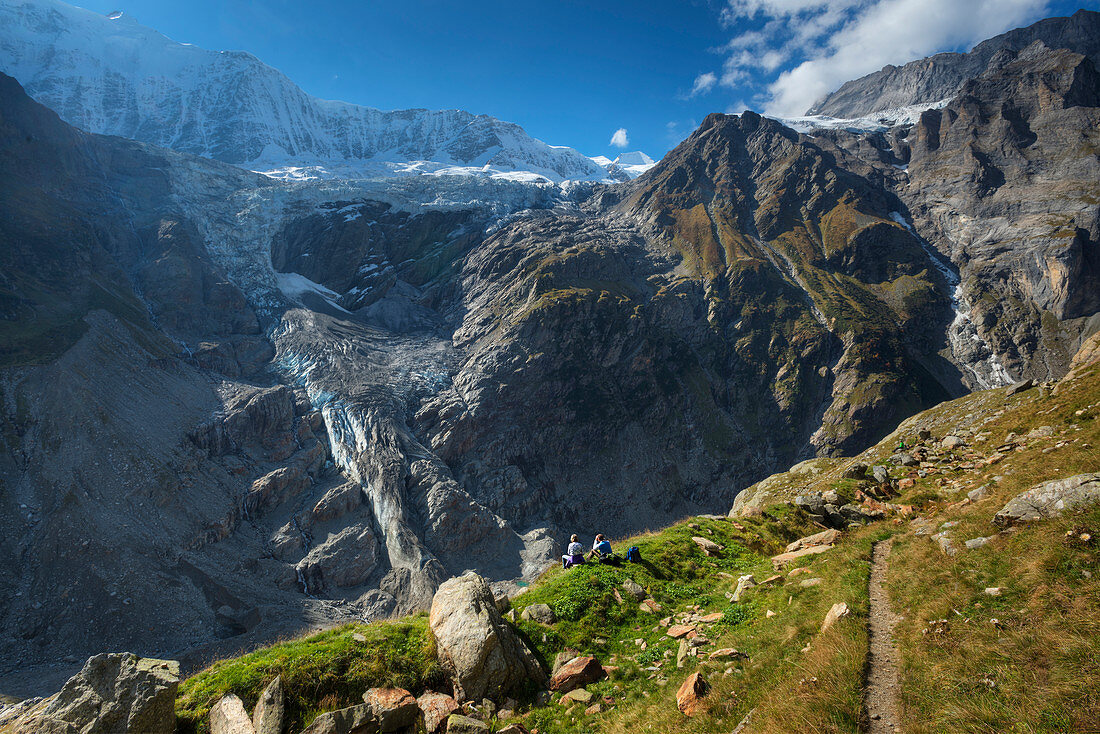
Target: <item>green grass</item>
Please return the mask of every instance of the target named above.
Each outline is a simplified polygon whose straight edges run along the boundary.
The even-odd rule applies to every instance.
[[[391,623],[353,624],[279,643],[236,658],[220,661],[184,681],[177,702],[178,732],[209,732],[209,708],[228,692],[240,696],[250,711],[267,684],[280,674],[288,693],[287,702],[288,731],[297,731],[309,724],[318,713],[359,703],[363,692],[371,687],[396,686],[418,693],[427,687],[444,685],[444,677],[435,655],[435,644],[428,628],[427,615],[421,614]],[[356,633],[366,639],[363,643],[355,639]]]

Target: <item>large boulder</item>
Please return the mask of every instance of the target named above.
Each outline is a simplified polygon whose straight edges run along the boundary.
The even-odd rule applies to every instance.
[[[710,690],[710,686],[701,673],[695,672],[687,677],[677,692],[676,696],[677,706],[681,712],[690,717],[696,714],[703,705],[702,700]]]
[[[1063,512],[1086,507],[1100,502],[1100,474],[1091,473],[1075,475],[1067,478],[1045,482],[1032,488],[1010,500],[993,518],[994,523],[1003,527],[1022,522],[1035,522],[1060,516]]]
[[[47,717],[72,724],[82,734],[113,734],[117,732],[173,732],[175,728],[175,701],[180,680],[178,662],[140,657],[131,653],[104,653],[89,658],[80,672],[68,680],[43,713]]]
[[[480,700],[485,697],[500,699],[507,693],[523,687],[526,682],[545,683],[546,676],[535,656],[502,618],[486,580],[472,571],[451,579],[440,585],[433,599],[430,615],[430,626],[436,640],[439,661],[451,677],[458,700]]]

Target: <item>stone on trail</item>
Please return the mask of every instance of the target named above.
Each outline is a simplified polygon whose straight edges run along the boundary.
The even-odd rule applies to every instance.
[[[417,704],[423,715],[426,734],[441,734],[444,730],[449,715],[462,711],[454,697],[441,693],[429,691],[423,694],[416,700]]]
[[[376,720],[373,716],[369,707],[365,704],[359,704],[318,715],[313,721],[301,734],[377,734],[381,731]]]
[[[576,657],[560,666],[551,678],[549,686],[551,690],[568,692],[600,680],[606,676],[604,669],[596,658],[589,656]]]
[[[641,602],[646,596],[646,590],[630,578],[624,580],[622,585],[624,590],[633,597],[636,601]]]
[[[246,711],[242,700],[234,694],[224,695],[210,710],[210,734],[255,734],[255,729]]]
[[[396,732],[414,724],[419,715],[419,708],[416,700],[409,691],[399,688],[370,688],[363,695],[364,703],[368,706],[379,723],[381,732]]]
[[[259,697],[253,712],[252,721],[256,734],[282,734],[285,720],[285,694],[281,676],[277,676],[266,687]]]
[[[436,642],[439,661],[454,685],[455,697],[460,700],[479,700],[485,697],[497,697],[524,686],[527,680],[542,684],[547,678],[535,656],[502,618],[486,580],[472,571],[440,584],[433,599],[429,621]]]
[[[676,696],[677,708],[688,717],[694,716],[702,706],[702,699],[709,693],[710,686],[700,672],[695,672],[688,676],[677,692]]]
[[[490,732],[490,727],[485,723],[469,717],[457,714],[453,714],[447,719],[445,732],[448,734],[484,734]]]
[[[1022,493],[1008,502],[992,519],[995,524],[1004,527],[1023,522],[1034,522],[1061,516],[1066,511],[1080,509],[1100,502],[1100,473],[1088,473],[1042,483]]]
[[[849,616],[851,612],[848,606],[845,602],[836,602],[830,609],[823,621],[820,631],[823,633],[832,627],[835,622],[842,618]]]
[[[102,653],[88,659],[80,672],[68,680],[43,713],[47,717],[73,724],[83,734],[112,734],[117,731],[170,732],[175,729],[175,701],[179,684],[179,662],[142,658],[131,653]]]

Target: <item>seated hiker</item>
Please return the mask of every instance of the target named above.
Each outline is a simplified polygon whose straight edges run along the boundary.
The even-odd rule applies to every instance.
[[[578,535],[573,534],[570,539],[566,554],[562,556],[563,569],[567,569],[574,565],[585,564],[583,545],[579,541]]]
[[[594,540],[593,546],[589,556],[600,560],[613,556],[611,544],[609,540],[607,540],[603,534],[597,534]]]

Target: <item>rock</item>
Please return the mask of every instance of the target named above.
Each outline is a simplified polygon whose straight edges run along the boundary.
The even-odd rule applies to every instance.
[[[988,496],[988,486],[984,485],[968,492],[967,497],[973,502],[978,502]]]
[[[602,712],[602,705],[599,703],[597,703],[592,705],[585,709],[585,715],[592,715],[597,714]]]
[[[803,548],[821,545],[831,545],[835,543],[840,535],[839,531],[834,529],[828,529],[800,539],[792,542],[786,546],[786,552],[789,553],[797,551]]]
[[[256,734],[282,734],[285,721],[285,692],[280,675],[275,677],[266,687],[259,697],[253,712],[252,721]]]
[[[887,484],[890,480],[889,470],[884,466],[874,466],[872,470],[874,480],[880,484]]]
[[[899,480],[898,485],[898,490],[905,490],[909,489],[914,488],[916,483],[914,479],[906,477]]]
[[[381,732],[395,732],[412,725],[417,720],[420,711],[416,700],[409,691],[399,688],[370,688],[363,695],[364,703],[370,708],[373,715],[378,721]]]
[[[605,677],[606,673],[596,658],[588,656],[574,658],[560,666],[551,678],[549,685],[551,690],[556,691],[567,692],[600,680]]]
[[[676,662],[677,668],[683,668],[690,651],[690,645],[686,639],[680,639],[676,655]]]
[[[830,549],[833,546],[825,545],[818,545],[800,549],[797,551],[780,554],[771,558],[774,570],[780,570],[800,559],[805,557],[822,553]]]
[[[895,454],[891,457],[891,461],[897,465],[902,466],[918,466],[920,462],[910,454],[905,452]]]
[[[489,725],[485,723],[469,717],[457,714],[453,714],[448,717],[445,730],[446,734],[483,734],[491,731]]]
[[[990,542],[994,538],[991,536],[989,537],[979,537],[968,540],[964,543],[966,548],[971,550],[981,548]]]
[[[923,441],[927,441],[931,439],[931,431],[926,428],[919,429],[917,434],[918,440]]]
[[[811,588],[819,585],[823,583],[823,579],[818,577],[814,577],[816,578],[805,579],[799,582],[799,586],[802,588]]]
[[[104,653],[89,658],[79,673],[72,677],[43,712],[45,716],[72,724],[83,734],[112,734],[117,731],[170,732],[175,730],[175,701],[179,683],[179,662],[139,657],[131,653]]]
[[[845,469],[842,478],[856,480],[862,480],[866,478],[866,474],[868,470],[868,465],[857,462]]]
[[[823,633],[832,627],[835,622],[842,618],[849,616],[851,612],[846,603],[842,602],[836,602],[830,609],[823,621],[820,631]]]
[[[670,626],[666,632],[666,634],[674,639],[678,639],[687,635],[690,633],[695,631],[695,627],[690,625],[678,624]]]
[[[446,694],[428,691],[417,698],[417,704],[423,715],[425,730],[428,734],[439,734],[444,731],[445,725],[449,716],[462,710],[454,698]]]
[[[710,653],[708,657],[711,659],[747,659],[748,656],[734,648],[721,648]]]
[[[820,493],[813,493],[805,495],[800,495],[795,498],[795,505],[799,506],[806,510],[810,515],[823,515],[826,502]]]
[[[513,723],[506,726],[498,731],[497,734],[531,734],[526,728],[521,725]]]
[[[641,602],[646,596],[646,592],[644,588],[631,579],[624,579],[622,586],[625,591],[632,596],[633,596],[636,601]]]
[[[1015,383],[1006,389],[1006,396],[1013,396],[1028,390],[1034,387],[1036,383],[1033,379],[1026,379]]]
[[[688,676],[677,692],[676,696],[677,708],[688,717],[694,716],[703,706],[702,699],[709,693],[710,686],[700,672],[695,672]]]
[[[960,448],[966,445],[965,441],[960,437],[953,435],[947,435],[939,443],[940,448],[944,450],[950,450]]]
[[[833,488],[822,493],[822,497],[827,506],[830,504],[840,506],[838,505],[845,504],[840,494]]]
[[[369,707],[365,704],[359,704],[318,715],[313,721],[301,734],[378,734],[380,730],[378,723],[373,716]]]
[[[1061,516],[1065,511],[1080,509],[1100,502],[1100,474],[1091,473],[1075,475],[1064,479],[1050,481],[1037,485],[1009,501],[992,519],[995,524],[1005,527],[1022,522],[1034,522]]]
[[[644,612],[654,614],[659,614],[662,610],[662,606],[653,599],[644,599],[639,605],[639,609]]]
[[[580,703],[586,705],[590,703],[593,698],[593,694],[583,688],[578,688],[570,691],[563,695],[560,701],[560,705],[569,705],[573,703]]]
[[[1002,591],[1002,587],[988,587],[984,589],[984,593],[987,595],[996,597],[1001,595]]]
[[[528,681],[543,684],[547,678],[534,655],[503,620],[486,580],[472,571],[440,584],[432,602],[429,623],[437,644],[437,655],[442,666],[451,678],[457,699],[466,700],[503,695],[524,686]]]
[[[702,537],[693,536],[691,540],[697,544],[707,556],[717,556],[724,548],[724,546]]]
[[[955,556],[957,553],[957,549],[952,540],[945,531],[931,536],[932,540],[937,543],[943,553],[949,556]]]
[[[732,600],[735,602],[739,602],[747,590],[757,585],[752,574],[747,574],[739,577],[737,585],[733,594]]]
[[[556,616],[551,608],[546,604],[539,603],[527,606],[520,615],[522,619],[536,622],[548,626],[553,624],[557,621]]]
[[[724,612],[713,612],[715,613],[710,613],[701,617],[700,620],[705,623],[712,624],[721,621],[724,616]]]
[[[240,698],[233,694],[228,694],[220,699],[210,710],[210,734],[255,734],[255,729]]]
[[[766,618],[770,618],[775,617],[777,613],[770,609],[766,611]]]

